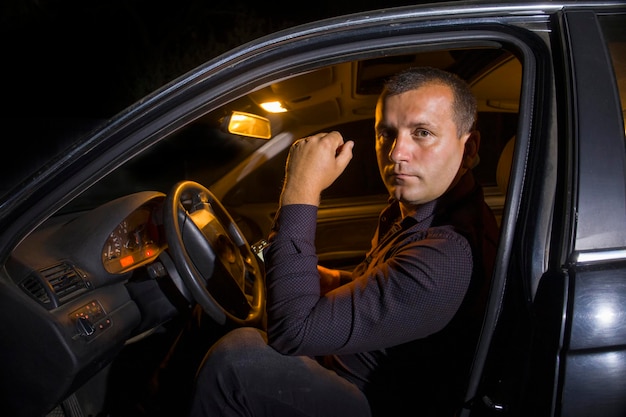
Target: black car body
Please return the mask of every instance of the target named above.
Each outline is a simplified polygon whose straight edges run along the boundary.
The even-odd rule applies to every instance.
[[[320,209],[317,241],[321,264],[349,269],[367,250],[378,212],[386,200],[371,150],[373,106],[383,78],[408,65],[433,65],[453,71],[468,80],[479,100],[482,161],[476,169],[502,230],[488,307],[461,416],[622,416],[626,414],[626,154],[624,123],[626,104],[626,4],[616,1],[531,3],[464,2],[431,4],[374,11],[329,19],[286,30],[238,47],[173,81],[100,126],[25,175],[0,199],[0,329],[2,366],[0,392],[4,409],[10,416],[74,415],[129,415],[124,401],[112,395],[114,378],[135,380],[137,369],[119,366],[130,350],[139,350],[138,359],[150,356],[152,341],[177,328],[177,317],[188,315],[198,301],[217,328],[244,325],[262,326],[263,290],[258,288],[262,267],[254,246],[268,234],[280,191],[285,153],[294,139],[334,128],[357,141],[358,153],[345,176],[326,193]],[[220,232],[240,248],[246,274],[231,293],[233,272],[217,269],[218,249],[201,275],[214,283],[208,293],[185,275],[207,244],[201,238],[175,244],[178,213],[170,198],[176,184],[184,179],[204,184],[216,199],[208,202],[226,211],[217,215]],[[263,117],[271,125],[270,140],[223,130],[234,110]],[[258,105],[267,98],[282,100],[287,113],[267,114]],[[127,387],[126,398],[140,396],[141,388]],[[420,403],[406,413],[419,416]],[[237,224],[235,235],[226,230]]]

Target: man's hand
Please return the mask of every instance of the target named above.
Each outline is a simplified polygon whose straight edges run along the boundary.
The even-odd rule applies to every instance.
[[[285,181],[281,197],[281,204],[304,204],[319,205],[321,192],[332,184],[345,169],[352,158],[353,141],[344,142],[343,138],[339,132],[332,132],[328,133],[322,133],[296,141],[291,148],[287,161]]]
[[[320,278],[320,291],[322,295],[336,288],[340,285],[340,271],[331,269],[318,265],[317,267]]]

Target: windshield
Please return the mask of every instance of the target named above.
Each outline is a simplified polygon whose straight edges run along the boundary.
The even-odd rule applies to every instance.
[[[175,134],[161,141],[148,150],[116,170],[81,195],[65,208],[64,212],[85,210],[124,195],[145,190],[167,193],[176,182],[184,180],[192,180],[209,186],[229,171],[266,142],[264,139],[248,138],[225,133],[214,125],[201,121],[187,126]]]

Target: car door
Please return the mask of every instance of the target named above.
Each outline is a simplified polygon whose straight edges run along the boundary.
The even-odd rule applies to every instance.
[[[626,14],[597,14],[592,11],[571,11],[560,16],[560,36],[567,51],[563,64],[565,82],[562,87],[570,92],[569,122],[565,127],[571,147],[573,173],[571,198],[562,200],[572,203],[572,210],[564,217],[563,230],[561,241],[569,244],[561,246],[560,255],[563,267],[563,288],[567,295],[562,324],[563,338],[554,357],[559,362],[554,399],[555,415],[580,416],[588,415],[619,416],[626,414],[626,322],[622,319],[626,314],[626,160],[623,115],[624,91],[617,88],[624,85],[624,55]],[[584,33],[576,28],[585,27]]]
[[[522,197],[514,231],[501,301],[497,314],[486,318],[486,326],[493,325],[496,330],[486,352],[481,384],[472,402],[477,416],[486,411],[495,415],[572,416],[622,416],[626,411],[626,350],[626,326],[622,319],[626,313],[626,160],[623,117],[624,93],[624,9],[597,11],[567,8],[552,15],[550,26],[554,80],[546,70],[541,83],[552,97],[542,104],[553,107],[539,122],[544,128],[530,132],[530,142],[516,145],[516,158],[511,174],[511,186],[515,187],[522,176],[520,158],[527,160],[525,182],[519,189]],[[516,204],[515,197],[509,193],[509,204]],[[543,103],[538,95],[533,106]],[[507,240],[506,225],[502,237]],[[513,221],[507,214],[505,222]]]

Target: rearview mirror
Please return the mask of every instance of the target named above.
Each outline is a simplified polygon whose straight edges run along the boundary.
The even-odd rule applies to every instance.
[[[237,111],[233,111],[230,116],[227,117],[225,121],[227,127],[227,131],[232,134],[263,139],[271,139],[271,127],[269,119],[253,114]]]

